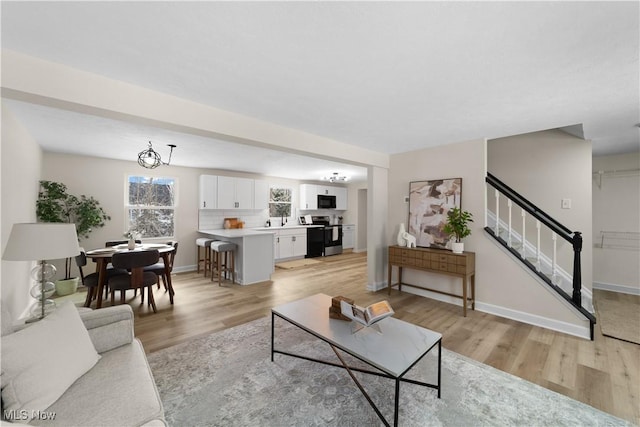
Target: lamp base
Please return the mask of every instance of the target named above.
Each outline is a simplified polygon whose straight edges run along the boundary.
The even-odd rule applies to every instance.
[[[42,301],[38,301],[31,307],[30,311],[32,318],[30,318],[31,322],[27,319],[27,324],[41,319],[51,313],[56,309],[56,305],[54,301],[50,299],[44,299],[44,312],[42,309],[43,304]],[[33,318],[37,318],[36,320],[31,320]]]

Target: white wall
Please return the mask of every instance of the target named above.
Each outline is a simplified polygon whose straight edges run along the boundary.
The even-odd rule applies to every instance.
[[[588,322],[573,312],[549,290],[542,286],[486,236],[483,229],[485,204],[485,140],[475,140],[391,156],[389,175],[389,223],[387,229],[387,242],[394,242],[399,223],[408,221],[408,204],[404,203],[403,197],[408,196],[409,182],[443,178],[462,177],[462,201],[464,208],[473,214],[472,236],[465,238],[465,250],[476,252],[476,309],[555,329],[559,329],[583,336],[588,333]],[[402,281],[436,288],[443,291],[460,294],[460,280],[436,274],[406,270]],[[406,288],[407,292],[421,293],[437,299],[448,299],[439,295]],[[461,305],[458,299],[449,301]]]
[[[227,211],[215,210],[199,211],[199,175],[204,174],[243,177],[265,180],[270,184],[293,188],[294,206],[297,206],[300,181],[210,169],[189,168],[172,166],[163,166],[153,170],[142,169],[135,161],[123,161],[54,153],[44,153],[42,179],[63,182],[72,194],[92,196],[96,198],[111,217],[105,227],[96,229],[87,240],[81,240],[80,244],[87,249],[102,247],[107,240],[120,239],[125,231],[125,180],[127,175],[136,174],[177,178],[176,237],[180,244],[175,263],[176,270],[181,271],[195,268],[196,251],[194,242],[198,236],[197,229],[222,228],[224,217],[234,217],[247,222],[246,227],[262,227],[268,217],[268,212],[252,210]],[[327,215],[338,212],[334,210],[319,210],[308,213]],[[298,209],[294,208],[295,214],[299,213]]]
[[[558,130],[549,130],[521,135],[489,140],[487,146],[487,165],[488,171],[572,231],[582,231],[583,245],[581,256],[583,288],[592,289],[592,248],[593,236],[592,232],[591,143]],[[558,264],[571,274],[573,266],[573,249],[571,244],[562,239],[558,239]],[[543,226],[541,233],[544,254],[552,255],[552,241],[550,232]],[[535,227],[527,225],[527,235],[530,242],[536,243]],[[560,201],[565,198],[571,199],[571,209],[562,209]],[[515,226],[519,224],[519,208],[514,210]],[[501,206],[501,212],[506,212],[505,208]]]
[[[600,231],[640,232],[640,152],[618,155],[593,157],[593,172],[601,171],[606,172],[615,171],[636,170],[630,173],[604,173],[601,179],[596,175],[593,180],[593,229],[594,243],[600,243]],[[640,295],[640,255],[638,250],[634,250],[615,248],[600,248],[594,245],[593,254],[593,272],[594,288],[604,289]]]
[[[2,198],[1,213],[1,239],[3,252],[8,240],[12,225],[16,223],[36,221],[35,208],[35,200],[37,199],[42,157],[41,149],[25,128],[19,123],[8,109],[3,104],[2,109],[1,179],[1,194]],[[33,301],[29,294],[30,287],[34,285],[30,277],[30,271],[34,262],[2,261],[0,295],[2,305],[10,311],[14,320],[22,316],[24,311]]]

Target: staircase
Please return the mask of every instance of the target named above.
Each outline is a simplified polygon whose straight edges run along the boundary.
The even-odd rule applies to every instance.
[[[582,240],[581,233],[577,231],[573,232],[561,224],[490,173],[487,173],[486,182],[494,191],[487,191],[489,199],[493,195],[494,200],[487,200],[487,223],[484,231],[513,256],[514,261],[519,262],[533,274],[541,283],[554,291],[590,322],[590,337],[594,340],[595,311],[593,307],[591,291],[582,287],[580,254],[582,249]],[[514,222],[513,215],[520,215]]]

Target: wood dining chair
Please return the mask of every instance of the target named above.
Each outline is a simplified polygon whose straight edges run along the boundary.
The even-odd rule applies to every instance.
[[[155,302],[153,296],[153,287],[159,280],[157,275],[153,272],[145,272],[143,268],[152,265],[158,262],[159,258],[159,254],[158,250],[145,250],[141,251],[134,251],[116,252],[112,257],[112,263],[115,268],[125,269],[129,271],[127,275],[118,275],[109,279],[109,286],[111,294],[111,304],[114,305],[115,291],[120,291],[120,303],[125,303],[125,291],[132,289],[134,290],[141,289],[141,303],[144,304],[144,289],[147,288],[147,295],[148,305],[152,306],[154,313],[157,312]]]
[[[143,271],[150,271],[155,273],[158,277],[162,279],[165,290],[168,290],[167,280],[166,273],[165,265],[163,259],[160,259],[159,262],[153,265],[145,267]],[[165,244],[173,246],[173,251],[169,254],[168,258],[169,264],[169,274],[172,272],[175,258],[178,248],[178,241],[170,241]],[[160,281],[157,282],[158,289],[160,289]]]
[[[80,275],[82,285],[87,288],[87,296],[85,300],[84,306],[89,307],[91,303],[97,296],[97,291],[99,287],[99,272],[93,272],[85,275],[83,268],[87,266],[87,257],[83,248],[80,248],[80,254],[75,257],[76,264],[78,268]],[[129,273],[125,270],[116,269],[111,267],[106,269],[107,276],[107,280],[111,277],[118,275],[125,275]],[[105,296],[108,289],[108,284],[105,288]]]

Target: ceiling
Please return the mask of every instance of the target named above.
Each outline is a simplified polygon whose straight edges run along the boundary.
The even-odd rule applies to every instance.
[[[554,128],[578,129],[592,143],[594,155],[634,152],[640,150],[640,100],[639,31],[640,2],[109,2],[2,2],[2,47],[7,49],[359,147],[390,154],[480,138],[495,138]],[[3,101],[21,120],[45,150],[133,160],[150,139],[163,158],[169,153],[166,144],[177,144],[171,164],[242,171],[299,179],[315,179],[335,171],[365,180],[366,168],[193,135],[7,99]]]

